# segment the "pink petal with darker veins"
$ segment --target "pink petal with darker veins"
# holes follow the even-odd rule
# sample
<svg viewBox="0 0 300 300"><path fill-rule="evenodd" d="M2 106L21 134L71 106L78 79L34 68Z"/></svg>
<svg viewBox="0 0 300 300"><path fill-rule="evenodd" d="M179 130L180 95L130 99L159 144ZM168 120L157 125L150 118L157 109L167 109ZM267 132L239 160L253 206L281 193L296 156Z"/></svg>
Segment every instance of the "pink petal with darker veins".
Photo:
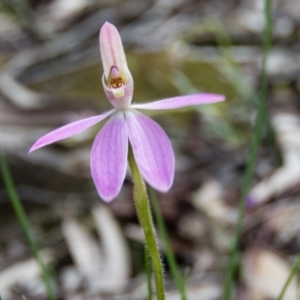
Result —
<svg viewBox="0 0 300 300"><path fill-rule="evenodd" d="M134 110L132 111L127 111L125 116L128 130L129 139L133 149L133 153L140 171L145 180L153 187L161 192L165 192L169 190L173 182L174 177L175 161L173 150L169 139L163 130L158 124L148 117Z"/></svg>
<svg viewBox="0 0 300 300"><path fill-rule="evenodd" d="M123 112L116 112L109 120L100 131L94 142L91 153L91 171L94 182L100 196L104 201L108 202L114 199L118 194L125 178L127 165L128 145L128 134Z"/></svg>
<svg viewBox="0 0 300 300"><path fill-rule="evenodd" d="M225 96L217 94L210 94L202 93L200 94L188 95L175 97L148 103L140 104L132 104L131 107L136 109L155 110L160 110L175 109L189 106L203 104L207 104L224 101L225 100Z"/></svg>
<svg viewBox="0 0 300 300"><path fill-rule="evenodd" d="M74 122L70 123L55 130L43 136L39 139L36 142L30 149L29 152L30 153L40 148L53 143L60 140L68 138L81 132L90 127L103 120L114 112L114 110L105 113L98 116L91 117L87 118Z"/></svg>

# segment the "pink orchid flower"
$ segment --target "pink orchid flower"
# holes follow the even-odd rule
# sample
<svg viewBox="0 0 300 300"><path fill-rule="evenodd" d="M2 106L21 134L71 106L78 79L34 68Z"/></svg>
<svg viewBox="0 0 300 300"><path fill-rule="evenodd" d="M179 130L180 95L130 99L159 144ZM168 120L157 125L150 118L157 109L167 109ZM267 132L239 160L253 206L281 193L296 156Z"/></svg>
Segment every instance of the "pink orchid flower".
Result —
<svg viewBox="0 0 300 300"><path fill-rule="evenodd" d="M41 137L31 148L29 153L42 147L77 134L92 126L108 117L109 118L96 137L92 147L91 156L91 173L98 192L101 198L108 202L112 200L118 195L126 175L128 148L128 139L131 145L136 162L143 177L152 187L162 192L168 191L173 183L175 162L174 155L170 141L164 131L155 121L137 110L169 110L193 105L219 102L225 100L224 95L212 94L196 94L170 98L154 102L142 104L131 104L133 93L133 80L127 65L125 54L120 36L115 26L107 22L101 27L99 39L101 56L104 70L102 82L107 97L113 106L113 109L100 115L87 118L65 125Z"/></svg>

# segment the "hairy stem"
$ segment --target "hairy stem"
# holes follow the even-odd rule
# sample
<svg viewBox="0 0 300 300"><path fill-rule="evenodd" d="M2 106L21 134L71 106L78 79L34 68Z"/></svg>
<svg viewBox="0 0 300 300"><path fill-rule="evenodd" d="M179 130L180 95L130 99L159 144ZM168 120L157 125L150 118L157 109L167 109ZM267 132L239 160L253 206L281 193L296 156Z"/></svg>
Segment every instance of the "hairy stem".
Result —
<svg viewBox="0 0 300 300"><path fill-rule="evenodd" d="M162 239L164 244L164 248L166 256L167 261L170 268L171 273L177 287L180 292L181 296L181 300L187 300L185 282L180 273L171 245L167 230L164 222L163 217L160 211L159 205L156 192L153 188L149 188L150 192L150 197L152 201L153 208L157 226L158 227L158 231Z"/></svg>
<svg viewBox="0 0 300 300"><path fill-rule="evenodd" d="M134 199L136 206L137 214L145 235L146 243L151 259L153 268L156 287L157 299L160 300L165 300L165 294L163 276L163 270L161 261L156 240L154 227L147 193L146 185L140 173L135 161L131 147L129 150L129 156L128 158L134 183Z"/></svg>

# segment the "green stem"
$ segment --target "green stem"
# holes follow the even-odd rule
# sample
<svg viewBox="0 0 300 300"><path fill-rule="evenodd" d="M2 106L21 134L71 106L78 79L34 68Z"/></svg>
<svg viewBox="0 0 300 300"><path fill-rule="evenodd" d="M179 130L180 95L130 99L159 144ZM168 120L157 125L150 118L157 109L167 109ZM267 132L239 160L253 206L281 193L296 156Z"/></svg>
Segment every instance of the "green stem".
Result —
<svg viewBox="0 0 300 300"><path fill-rule="evenodd" d="M266 122L267 75L266 70L267 60L271 46L271 41L272 37L271 32L271 0L265 0L265 5L264 9L265 17L264 40L263 45L264 50L262 68L262 79L260 98L259 96L258 111L255 126L254 135L251 143L249 156L245 173L243 180L242 189L238 212L238 218L235 230L234 237L231 249L229 263L229 267L226 275L225 290L225 300L232 300L232 295L234 280L239 261L239 245L242 228L242 222L245 212L245 206L246 198L249 192L251 183L255 168L259 146L262 134L263 127Z"/></svg>
<svg viewBox="0 0 300 300"><path fill-rule="evenodd" d="M0 156L1 170L6 188L12 205L15 213L24 231L33 254L38 264L41 271L49 300L54 300L55 296L51 286L51 278L40 256L37 244L33 236L30 224L15 188L11 174L2 150L0 148Z"/></svg>
<svg viewBox="0 0 300 300"><path fill-rule="evenodd" d="M152 300L152 289L151 276L151 270L149 256L149 252L147 247L145 244L144 251L145 266L147 278L148 297L148 300Z"/></svg>
<svg viewBox="0 0 300 300"><path fill-rule="evenodd" d="M157 197L156 192L154 189L150 188L150 196L152 201L155 217L157 224L160 236L161 236L164 243L164 248L166 253L166 257L169 265L172 276L174 279L177 287L180 292L182 300L187 300L185 288L185 282L180 274L178 266L174 256L174 254L170 245L170 242L165 224L162 216L160 210Z"/></svg>
<svg viewBox="0 0 300 300"><path fill-rule="evenodd" d="M299 274L297 272L296 277L297 285L296 292L297 296L296 294L296 299L299 300L300 298L300 293L299 286L300 282L299 278Z"/></svg>
<svg viewBox="0 0 300 300"><path fill-rule="evenodd" d="M287 289L293 277L299 268L300 262L300 253L299 253L294 264L286 281L283 287L277 300L282 300Z"/></svg>
<svg viewBox="0 0 300 300"><path fill-rule="evenodd" d="M140 223L144 231L147 247L152 261L155 281L156 286L157 300L164 300L165 296L163 276L163 270L155 236L155 232L148 198L146 186L137 166L131 149L130 147L128 159L134 183L134 199L136 206L137 214L139 218Z"/></svg>

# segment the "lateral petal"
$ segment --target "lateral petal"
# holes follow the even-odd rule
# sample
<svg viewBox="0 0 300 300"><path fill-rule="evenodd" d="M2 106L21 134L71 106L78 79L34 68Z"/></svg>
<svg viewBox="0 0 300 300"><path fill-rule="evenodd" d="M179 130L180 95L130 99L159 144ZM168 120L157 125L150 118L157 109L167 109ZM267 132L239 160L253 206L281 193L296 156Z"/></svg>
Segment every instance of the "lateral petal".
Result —
<svg viewBox="0 0 300 300"><path fill-rule="evenodd" d="M40 148L53 143L60 140L68 138L81 132L90 127L103 120L114 112L114 110L112 110L98 116L94 116L70 123L59 128L45 135L38 139L30 149L29 152L30 153Z"/></svg>
<svg viewBox="0 0 300 300"><path fill-rule="evenodd" d="M188 95L175 97L147 103L141 104L132 104L131 107L136 109L155 110L163 110L174 109L195 105L204 104L208 104L218 102L225 101L225 97L226 96L217 94L199 93L201 94Z"/></svg>
<svg viewBox="0 0 300 300"><path fill-rule="evenodd" d="M98 192L100 196L104 201L108 202L114 199L118 194L125 178L126 173L128 149L128 137L127 128L123 112L117 112L111 117L97 135L94 142L91 153L91 173Z"/></svg>
<svg viewBox="0 0 300 300"><path fill-rule="evenodd" d="M140 171L145 180L153 187L158 190L164 192L169 190L173 182L174 177L175 161L173 150L169 139L161 127L154 121L148 117L134 110L126 111L126 121L128 128L129 139L133 149L133 153Z"/></svg>

